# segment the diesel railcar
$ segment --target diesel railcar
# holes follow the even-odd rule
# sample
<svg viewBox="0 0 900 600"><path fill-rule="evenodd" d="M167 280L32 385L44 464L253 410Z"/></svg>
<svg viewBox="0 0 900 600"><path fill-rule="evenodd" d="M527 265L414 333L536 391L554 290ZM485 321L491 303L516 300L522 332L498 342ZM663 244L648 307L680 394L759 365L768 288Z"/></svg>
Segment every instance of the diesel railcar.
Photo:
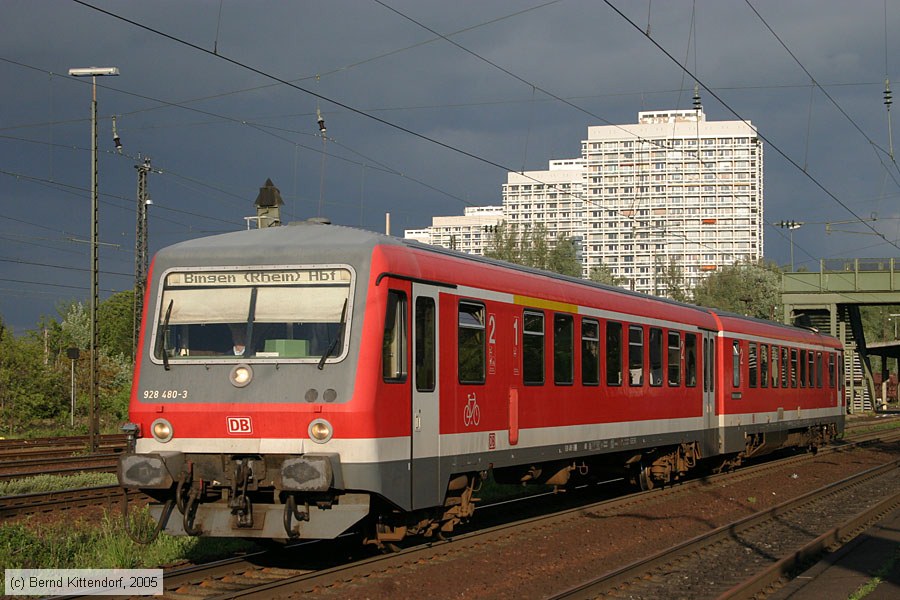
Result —
<svg viewBox="0 0 900 600"><path fill-rule="evenodd" d="M449 531L473 514L478 486L489 471L497 481L563 486L581 478L624 475L646 488L680 479L702 460L723 468L783 446L818 446L843 431L842 354L838 341L815 332L688 305L354 229L317 223L230 233L181 243L159 251L151 265L130 407L131 450L119 460L119 483L150 494L160 527L173 534L270 538L331 538L359 528L372 544Z"/></svg>

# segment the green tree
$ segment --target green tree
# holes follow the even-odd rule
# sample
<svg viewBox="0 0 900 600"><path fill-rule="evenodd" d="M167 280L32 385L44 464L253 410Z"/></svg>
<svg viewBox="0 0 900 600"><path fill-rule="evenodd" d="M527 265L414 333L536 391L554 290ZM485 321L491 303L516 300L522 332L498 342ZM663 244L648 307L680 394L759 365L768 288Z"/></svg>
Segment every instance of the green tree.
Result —
<svg viewBox="0 0 900 600"><path fill-rule="evenodd" d="M121 355L132 358L133 352L133 310L134 294L133 290L126 290L115 294L100 303L98 310L98 336L100 345L110 356Z"/></svg>
<svg viewBox="0 0 900 600"><path fill-rule="evenodd" d="M686 302L690 300L690 294L685 284L684 271L675 259L671 259L657 274L657 294L662 295L680 302Z"/></svg>
<svg viewBox="0 0 900 600"><path fill-rule="evenodd" d="M30 335L16 337L8 328L2 328L2 337L0 337L0 411L3 428L9 432L19 431L36 419L48 419L59 415L64 407L68 405L66 380L58 376L53 364L46 361L43 338Z"/></svg>
<svg viewBox="0 0 900 600"><path fill-rule="evenodd" d="M574 239L560 236L552 246L549 241L546 226L540 223L519 233L515 226L502 221L496 228L490 243L485 250L485 256L521 265L555 272L580 278L582 266L577 256L577 248Z"/></svg>
<svg viewBox="0 0 900 600"><path fill-rule="evenodd" d="M582 274L582 264L577 255L577 247L573 238L560 236L557 240L556 245L549 251L547 269L554 272L574 277L580 278Z"/></svg>
<svg viewBox="0 0 900 600"><path fill-rule="evenodd" d="M704 278L693 291L693 302L698 305L720 309L757 318L771 319L781 313L781 271L775 264L766 264L760 260L760 263L740 263L722 268Z"/></svg>
<svg viewBox="0 0 900 600"><path fill-rule="evenodd" d="M489 245L485 250L485 256L487 257L518 264L520 258L519 245L519 237L515 226L502 221L495 229Z"/></svg>
<svg viewBox="0 0 900 600"><path fill-rule="evenodd" d="M520 248L520 259L519 264L543 270L548 270L549 266L549 260L550 248L546 226L542 223L538 223L531 227L526 229L522 236Z"/></svg>
<svg viewBox="0 0 900 600"><path fill-rule="evenodd" d="M614 286L622 286L625 280L616 276L615 276L611 268L603 264L599 264L598 266L592 268L590 274L590 280L596 282Z"/></svg>

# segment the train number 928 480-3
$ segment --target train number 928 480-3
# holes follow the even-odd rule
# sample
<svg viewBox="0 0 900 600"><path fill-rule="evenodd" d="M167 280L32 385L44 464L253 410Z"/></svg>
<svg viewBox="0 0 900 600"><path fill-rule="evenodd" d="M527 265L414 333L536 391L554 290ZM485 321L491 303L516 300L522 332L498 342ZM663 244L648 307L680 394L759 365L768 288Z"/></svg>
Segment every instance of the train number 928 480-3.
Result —
<svg viewBox="0 0 900 600"><path fill-rule="evenodd" d="M188 390L144 390L142 394L143 398L151 400L160 399L188 399Z"/></svg>

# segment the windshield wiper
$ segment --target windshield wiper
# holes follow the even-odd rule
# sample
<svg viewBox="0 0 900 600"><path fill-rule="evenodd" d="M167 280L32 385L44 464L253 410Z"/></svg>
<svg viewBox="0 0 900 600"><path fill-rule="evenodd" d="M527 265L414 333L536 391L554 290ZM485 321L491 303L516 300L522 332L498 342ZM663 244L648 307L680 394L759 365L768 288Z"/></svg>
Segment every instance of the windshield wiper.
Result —
<svg viewBox="0 0 900 600"><path fill-rule="evenodd" d="M345 327L345 321L348 298L345 298L342 309L340 327L337 336L333 339L328 348L321 358L317 366L318 370L323 370L326 360L334 351L339 341L343 338Z"/></svg>
<svg viewBox="0 0 900 600"><path fill-rule="evenodd" d="M165 370L170 370L170 367L167 350L165 345L168 332L169 322L174 302L174 299L171 299L168 305L160 333L160 336L158 340L158 345L161 346L162 358Z"/></svg>

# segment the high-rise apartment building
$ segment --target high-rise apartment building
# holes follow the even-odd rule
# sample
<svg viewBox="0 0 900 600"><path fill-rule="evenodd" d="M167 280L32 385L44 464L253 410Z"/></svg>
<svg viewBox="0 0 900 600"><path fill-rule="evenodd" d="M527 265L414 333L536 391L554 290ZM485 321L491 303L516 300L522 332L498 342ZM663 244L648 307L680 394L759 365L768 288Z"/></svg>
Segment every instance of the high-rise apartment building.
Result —
<svg viewBox="0 0 900 600"><path fill-rule="evenodd" d="M602 263L638 291L664 295L667 291L665 271L671 266L682 275L685 287L693 288L704 275L735 262L754 261L763 256L763 166L762 145L751 123L740 121L707 122L702 110L640 111L637 124L588 127L588 138L582 144L587 232L583 252L588 269Z"/></svg>
<svg viewBox="0 0 900 600"><path fill-rule="evenodd" d="M502 189L503 207L483 207L495 224L504 221L521 232L538 224L545 225L551 245L560 237L572 237L580 249L584 277L601 264L636 291L666 296L672 275L680 277L680 285L691 289L706 275L734 262L755 261L763 257L763 147L750 121L707 121L702 109L639 112L637 124L588 127L588 138L582 142L582 158L551 160L547 171L510 172ZM408 230L405 236L481 255L490 238L484 233L483 222L473 223L474 209L466 209L466 217L435 217L431 229Z"/></svg>
<svg viewBox="0 0 900 600"><path fill-rule="evenodd" d="M492 238L493 229L504 220L503 206L477 206L475 207L466 207L463 216L443 216L433 217L431 226L427 228L405 231L404 235L405 239L414 239L421 242L450 248L472 254L483 255Z"/></svg>
<svg viewBox="0 0 900 600"><path fill-rule="evenodd" d="M584 159L559 159L550 161L548 171L509 172L502 190L505 222L520 234L538 224L546 226L548 240L552 246L559 237L574 239L577 247L582 248L586 231L585 222ZM585 264L583 275L589 273Z"/></svg>

